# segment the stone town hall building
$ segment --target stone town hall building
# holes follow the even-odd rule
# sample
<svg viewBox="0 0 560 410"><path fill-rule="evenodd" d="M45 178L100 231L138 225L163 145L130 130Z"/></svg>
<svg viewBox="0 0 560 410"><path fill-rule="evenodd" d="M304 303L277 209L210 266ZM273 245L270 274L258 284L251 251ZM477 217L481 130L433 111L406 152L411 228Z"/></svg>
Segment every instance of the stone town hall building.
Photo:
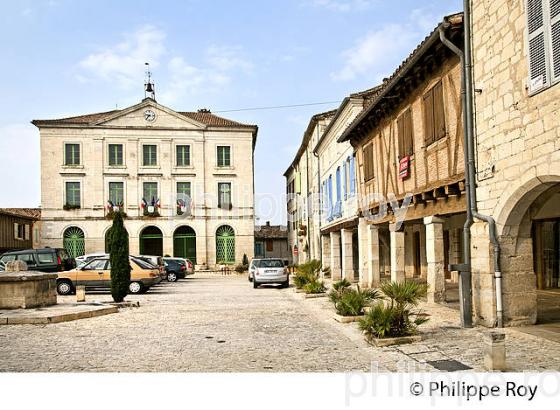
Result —
<svg viewBox="0 0 560 410"><path fill-rule="evenodd" d="M195 112L177 112L159 104L153 98L146 98L141 103L125 109L61 119L32 121L40 129L41 162L42 246L64 247L73 255L103 251L113 211L126 213L125 226L130 234L130 254L169 255L191 258L198 267L211 267L217 263L240 264L245 253L250 259L254 252L254 210L253 157L257 134L257 126L243 124L219 117L206 110Z"/></svg>

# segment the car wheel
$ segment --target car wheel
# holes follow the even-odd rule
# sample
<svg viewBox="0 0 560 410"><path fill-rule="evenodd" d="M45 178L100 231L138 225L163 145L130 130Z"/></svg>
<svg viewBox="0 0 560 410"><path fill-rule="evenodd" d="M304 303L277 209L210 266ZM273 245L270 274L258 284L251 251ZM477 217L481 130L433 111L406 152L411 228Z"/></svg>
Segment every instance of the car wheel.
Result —
<svg viewBox="0 0 560 410"><path fill-rule="evenodd" d="M139 282L131 282L129 285L129 289L130 293L135 294L141 293L141 292L143 288L142 284Z"/></svg>
<svg viewBox="0 0 560 410"><path fill-rule="evenodd" d="M168 282L176 282L178 279L177 274L174 272L168 272L167 279Z"/></svg>
<svg viewBox="0 0 560 410"><path fill-rule="evenodd" d="M253 282L253 278L252 278L251 274L248 274L248 280L249 282Z"/></svg>
<svg viewBox="0 0 560 410"><path fill-rule="evenodd" d="M68 295L72 293L73 289L73 287L70 281L62 280L64 281L59 281L57 284L57 291L59 295Z"/></svg>
<svg viewBox="0 0 560 410"><path fill-rule="evenodd" d="M253 287L254 289L258 288L259 285L256 280L253 280Z"/></svg>

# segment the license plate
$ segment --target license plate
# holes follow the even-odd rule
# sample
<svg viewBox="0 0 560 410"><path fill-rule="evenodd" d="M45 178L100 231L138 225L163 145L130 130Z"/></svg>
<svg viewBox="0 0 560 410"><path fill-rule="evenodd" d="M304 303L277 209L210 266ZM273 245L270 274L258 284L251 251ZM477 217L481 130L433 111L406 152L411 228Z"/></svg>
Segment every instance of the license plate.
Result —
<svg viewBox="0 0 560 410"><path fill-rule="evenodd" d="M276 270L265 270L265 273L276 273Z"/></svg>

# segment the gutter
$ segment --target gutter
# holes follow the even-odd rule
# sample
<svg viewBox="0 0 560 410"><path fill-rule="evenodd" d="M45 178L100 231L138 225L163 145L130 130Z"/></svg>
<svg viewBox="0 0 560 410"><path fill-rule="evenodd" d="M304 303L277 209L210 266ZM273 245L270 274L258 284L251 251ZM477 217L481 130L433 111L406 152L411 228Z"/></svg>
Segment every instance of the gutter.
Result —
<svg viewBox="0 0 560 410"><path fill-rule="evenodd" d="M496 283L496 305L497 327L503 327L502 279L500 267L500 245L497 237L495 220L490 216L480 214L477 207L476 188L475 179L476 175L474 145L473 89L472 66L471 27L471 7L470 0L464 0L464 53L445 36L445 29L451 25L447 20L438 28L440 40L461 59L462 77L461 96L463 105L464 155L466 168L465 173L465 185L467 193L467 218L463 230L464 241L463 248L464 259L463 264L454 267L460 272L460 279L461 319L463 327L472 327L472 274L471 251L471 236L470 229L474 222L474 218L487 223L489 230L489 238L493 246L494 272Z"/></svg>

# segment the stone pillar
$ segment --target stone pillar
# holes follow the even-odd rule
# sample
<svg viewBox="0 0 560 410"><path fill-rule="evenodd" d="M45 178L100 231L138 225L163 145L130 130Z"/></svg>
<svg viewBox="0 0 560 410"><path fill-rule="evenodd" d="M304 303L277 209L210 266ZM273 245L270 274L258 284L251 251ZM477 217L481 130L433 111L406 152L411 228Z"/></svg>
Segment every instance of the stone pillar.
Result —
<svg viewBox="0 0 560 410"><path fill-rule="evenodd" d="M340 231L330 232L330 260L331 274L333 281L339 281L342 277L341 268L340 249L340 245L341 235Z"/></svg>
<svg viewBox="0 0 560 410"><path fill-rule="evenodd" d="M331 268L331 248L330 235L321 235L321 254L322 266L323 270L328 267ZM331 270L331 274L332 276L332 272Z"/></svg>
<svg viewBox="0 0 560 410"><path fill-rule="evenodd" d="M436 216L424 217L424 223L426 227L426 252L428 268L427 278L428 288L427 298L429 303L437 303L445 301L445 280L444 257L444 243L443 226L444 220Z"/></svg>
<svg viewBox="0 0 560 410"><path fill-rule="evenodd" d="M359 264L359 282L360 286L365 287L370 287L371 277L368 271L368 227L366 219L362 217L359 220L358 228Z"/></svg>
<svg viewBox="0 0 560 410"><path fill-rule="evenodd" d="M353 233L352 229L341 229L342 262L342 276L351 282L354 281L353 256L353 248L352 237Z"/></svg>
<svg viewBox="0 0 560 410"><path fill-rule="evenodd" d="M405 278L413 278L414 276L414 225L411 225L404 228L405 236L405 240L404 238L405 244Z"/></svg>
<svg viewBox="0 0 560 410"><path fill-rule="evenodd" d="M391 270L391 282L405 282L405 235L403 230L397 231L396 232L395 227L392 223L390 226L390 248Z"/></svg>
<svg viewBox="0 0 560 410"><path fill-rule="evenodd" d="M380 252L379 229L378 225L369 225L367 231L367 250L368 250L366 258L367 267L368 285L370 287L378 287L380 283Z"/></svg>
<svg viewBox="0 0 560 410"><path fill-rule="evenodd" d="M163 237L163 256L167 255L174 256L173 253L174 249L173 248L173 238L172 234L171 236L164 234Z"/></svg>
<svg viewBox="0 0 560 410"><path fill-rule="evenodd" d="M420 250L421 248L420 256L421 278L426 279L427 279L427 270L426 249L426 233L425 229L421 229L420 232Z"/></svg>

